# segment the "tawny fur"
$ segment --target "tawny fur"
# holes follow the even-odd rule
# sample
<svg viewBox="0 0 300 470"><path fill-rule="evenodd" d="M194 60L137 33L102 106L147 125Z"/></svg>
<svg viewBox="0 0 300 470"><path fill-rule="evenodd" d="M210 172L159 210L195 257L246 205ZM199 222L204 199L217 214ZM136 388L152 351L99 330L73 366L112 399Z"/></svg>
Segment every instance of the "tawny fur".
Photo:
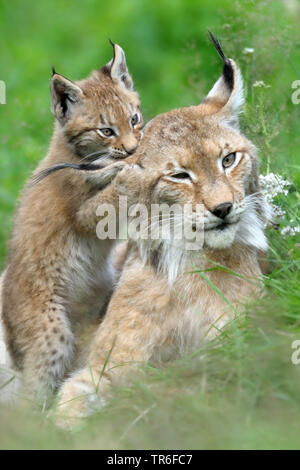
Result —
<svg viewBox="0 0 300 470"><path fill-rule="evenodd" d="M184 240L130 240L126 262L119 282L110 302L108 310L92 344L87 367L74 374L61 388L57 411L59 424L68 425L75 418L82 417L102 407L111 392L111 386L126 381L134 364L148 362L159 365L195 350L206 341L212 339L229 320L234 317L246 300L260 295L262 288L258 252L267 248L263 219L266 212L265 203L259 192L256 150L253 145L238 129L238 111L243 98L241 76L234 62L230 61L234 81L232 88L228 87L223 74L203 103L197 106L175 110L155 118L147 127L144 137L136 155L136 166L134 172L124 168L116 178L116 189L123 195L135 195L135 202L145 204L150 211L150 204L156 203L204 205L204 245L196 251L186 251ZM220 158L232 152L241 154L237 165L229 172L220 166ZM232 203L232 210L224 219L228 224L221 230L222 220L213 214L215 207L224 202ZM176 180L176 173L189 172L193 177ZM207 270L222 264L225 270ZM198 269L205 275L208 281L199 273L192 272ZM150 217L146 222L150 227L153 222Z"/></svg>
<svg viewBox="0 0 300 470"><path fill-rule="evenodd" d="M3 280L5 272L0 277L0 367L2 366L6 366L8 363L8 357L7 348L5 342L5 338L3 322L2 317L2 292ZM0 388L2 384L1 378L0 381Z"/></svg>
<svg viewBox="0 0 300 470"><path fill-rule="evenodd" d="M117 173L126 164L124 160L135 151L141 137L142 119L138 95L133 89L131 78L127 70L124 53L119 46L114 45L114 59L102 69L93 72L87 79L74 83L55 72L51 81L52 111L56 118L55 128L48 154L38 167L22 195L17 212L2 292L3 308L2 312L8 349L15 368L22 371L24 386L23 392L35 396L40 393L42 397L55 390L68 371L77 366L80 353L87 343L86 336L98 324L111 294L116 278L116 272L109 258L115 240L101 241L96 238L96 208L103 202L116 203L116 194L109 185ZM100 170L95 172L64 169L43 179L38 177L45 169L61 163L79 164L90 160L95 165L100 165ZM103 129L111 128L115 134L109 136L103 135Z"/></svg>

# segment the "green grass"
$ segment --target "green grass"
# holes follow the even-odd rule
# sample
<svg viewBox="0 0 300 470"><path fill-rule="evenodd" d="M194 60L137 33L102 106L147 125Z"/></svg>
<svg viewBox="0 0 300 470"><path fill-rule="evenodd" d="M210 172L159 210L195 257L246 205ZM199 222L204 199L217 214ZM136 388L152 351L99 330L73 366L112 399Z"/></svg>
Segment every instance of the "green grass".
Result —
<svg viewBox="0 0 300 470"><path fill-rule="evenodd" d="M244 74L247 96L243 125L245 132L258 146L262 162L261 171L279 173L293 181L293 187L287 196L278 200L289 216L280 225L289 224L292 217L299 223L300 175L300 161L299 106L291 103L291 83L300 78L299 2L267 1L223 1L161 0L152 2L137 0L102 2L91 0L80 2L68 1L0 0L0 23L2 35L0 79L7 84L7 105L0 107L0 207L1 211L0 268L5 266L6 248L18 195L27 177L46 151L52 131L52 120L49 109L49 89L50 67L54 63L58 71L73 79L81 78L110 59L111 52L107 37L121 44L127 52L128 63L141 96L146 119L171 108L198 103L220 74L220 62L205 35L209 28L221 38L225 51L239 62ZM300 367L291 363L292 341L300 338L300 300L299 295L300 237L282 237L279 230L269 229L270 249L269 253L270 273L265 279L266 297L246 306L247 316L232 323L215 342L208 345L196 354L160 370L145 367L140 378L129 388L118 390L110 404L100 413L91 419L84 430L71 434L58 431L45 414L33 413L27 409L11 410L0 408L0 448L75 448L242 448L300 448ZM252 56L242 54L244 47L252 47L256 50ZM262 80L271 87L253 87L254 82ZM296 6L296 11L291 11L287 5Z"/></svg>

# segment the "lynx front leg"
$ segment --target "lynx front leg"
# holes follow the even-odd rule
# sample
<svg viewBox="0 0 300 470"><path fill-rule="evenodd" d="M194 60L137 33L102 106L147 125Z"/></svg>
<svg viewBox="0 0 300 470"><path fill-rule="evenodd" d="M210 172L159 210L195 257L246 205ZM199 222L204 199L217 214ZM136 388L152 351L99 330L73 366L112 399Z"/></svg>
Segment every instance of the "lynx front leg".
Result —
<svg viewBox="0 0 300 470"><path fill-rule="evenodd" d="M100 218L96 216L98 207L102 204L110 204L117 208L118 200L118 194L113 184L111 184L116 176L122 169L128 165L124 160L110 165L103 169L87 173L87 175L91 180L97 189L97 193L83 202L76 211L75 224L80 232L87 234L95 234L96 226Z"/></svg>
<svg viewBox="0 0 300 470"><path fill-rule="evenodd" d="M64 427L69 427L78 423L78 418L83 418L101 408L109 397L113 385L119 385L127 382L130 375L136 370L136 366L142 362L148 361L153 356L153 350L160 342L161 326L158 321L150 316L148 318L139 312L132 310L128 311L118 308L113 299L105 318L96 335L89 358L89 366L75 374L63 384L59 397L56 419L57 424Z"/></svg>

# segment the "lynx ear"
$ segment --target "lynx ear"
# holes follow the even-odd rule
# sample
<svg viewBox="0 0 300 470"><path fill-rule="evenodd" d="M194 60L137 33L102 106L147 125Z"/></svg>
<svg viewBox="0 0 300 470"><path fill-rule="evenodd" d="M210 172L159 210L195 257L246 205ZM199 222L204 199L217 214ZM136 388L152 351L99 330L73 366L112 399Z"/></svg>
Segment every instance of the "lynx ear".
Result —
<svg viewBox="0 0 300 470"><path fill-rule="evenodd" d="M83 96L83 92L80 87L75 84L71 81L60 75L55 72L53 67L53 75L50 82L51 98L51 109L52 113L60 123L62 126L69 119L73 112L76 106Z"/></svg>
<svg viewBox="0 0 300 470"><path fill-rule="evenodd" d="M223 72L221 76L217 81L206 97L200 105L201 111L207 114L212 114L217 113L222 117L227 120L230 125L234 127L239 127L239 116L244 102L243 83L242 75L235 62L231 59L226 58L218 40L209 31L209 36L212 42L223 61Z"/></svg>
<svg viewBox="0 0 300 470"><path fill-rule="evenodd" d="M114 56L112 60L107 64L110 68L110 74L113 81L118 82L124 85L127 89L132 90L133 88L133 81L128 71L126 60L125 52L123 50L119 45L115 44L110 40L112 46L114 51Z"/></svg>

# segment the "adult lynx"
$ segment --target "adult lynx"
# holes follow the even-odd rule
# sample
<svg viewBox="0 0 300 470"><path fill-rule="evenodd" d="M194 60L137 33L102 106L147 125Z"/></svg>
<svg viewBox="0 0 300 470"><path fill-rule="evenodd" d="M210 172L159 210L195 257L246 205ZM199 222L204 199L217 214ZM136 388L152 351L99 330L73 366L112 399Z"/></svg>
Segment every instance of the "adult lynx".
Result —
<svg viewBox="0 0 300 470"><path fill-rule="evenodd" d="M179 216L173 219L175 229L183 224L190 225L194 231L203 231L203 243L198 250L188 251L185 239L131 239L126 262L118 285L111 299L107 312L91 347L87 368L80 370L62 385L57 412L65 419L84 416L102 404L111 391L111 385L124 379L133 363L144 361L160 364L198 348L201 342L213 338L245 299L258 295L261 285L252 281L261 275L258 259L258 251L268 249L264 231L265 202L259 191L256 151L254 145L239 132L238 115L243 99L242 77L234 61L225 57L218 42L212 38L216 47L224 62L223 74L200 105L171 111L157 117L148 125L142 142L137 152L135 170L123 169L116 178L115 184L120 194L132 196L134 189L137 203L141 203L148 209L144 224L149 228L163 219L149 217L151 204L192 205L194 212L191 217ZM203 215L199 218L195 210L197 203L203 207ZM197 271L205 271L205 280ZM221 264L225 269L212 269Z"/></svg>
<svg viewBox="0 0 300 470"><path fill-rule="evenodd" d="M23 193L17 213L2 293L3 305L3 318L8 348L16 369L22 370L26 392L33 394L39 392L44 396L47 391L56 389L75 357L78 346L78 335L84 331L84 323L90 324L97 321L111 294L115 280L115 274L109 259L113 241L102 241L96 238L96 210L101 202L110 201L115 197L109 184L121 168L126 164L124 160L136 150L141 136L143 123L138 95L133 89L133 83L127 69L124 51L114 44L114 57L108 64L84 80L74 83L54 71L51 81L52 111L56 119L55 129L48 155L40 164ZM76 172L73 168L81 168L82 172ZM97 176L91 170L99 169Z"/></svg>

